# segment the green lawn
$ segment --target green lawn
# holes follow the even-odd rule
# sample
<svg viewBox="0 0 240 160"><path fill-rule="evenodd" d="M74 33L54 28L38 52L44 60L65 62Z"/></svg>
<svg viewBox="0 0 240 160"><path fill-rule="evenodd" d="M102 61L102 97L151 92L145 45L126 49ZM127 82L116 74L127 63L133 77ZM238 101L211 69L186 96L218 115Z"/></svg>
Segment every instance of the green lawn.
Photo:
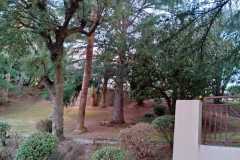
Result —
<svg viewBox="0 0 240 160"><path fill-rule="evenodd" d="M40 102L30 106L27 105L23 107L20 107L2 115L0 115L0 121L7 121L12 125L12 129L18 131L18 133L25 134L30 134L36 132L35 123L40 120L51 116L51 107L46 103Z"/></svg>
<svg viewBox="0 0 240 160"><path fill-rule="evenodd" d="M12 129L17 131L17 133L24 134L31 134L37 131L35 125L37 121L50 117L52 113L51 104L43 101L39 101L34 104L27 104L23 106L21 106L16 109L10 109L9 107L9 111L4 114L0 114L0 121L7 121L12 125ZM65 108L64 113L64 119L65 131L69 132L73 130L76 125L77 116L78 112L78 107L68 107L70 108ZM87 108L86 113L86 119L89 119L98 121L102 120L102 116L105 119L111 119L112 114L104 114L98 110L94 108Z"/></svg>

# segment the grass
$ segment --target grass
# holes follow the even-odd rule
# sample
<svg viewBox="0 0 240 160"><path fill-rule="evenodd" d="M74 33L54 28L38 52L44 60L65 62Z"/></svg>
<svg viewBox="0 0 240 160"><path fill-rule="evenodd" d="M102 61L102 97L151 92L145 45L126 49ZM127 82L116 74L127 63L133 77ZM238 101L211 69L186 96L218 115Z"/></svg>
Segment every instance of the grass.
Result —
<svg viewBox="0 0 240 160"><path fill-rule="evenodd" d="M230 143L224 144L224 146L240 147L240 142L236 142L234 143L228 142ZM240 141L240 133L238 133L232 137L232 140L235 141ZM210 137L209 139L209 134L207 134L206 140L214 140L215 135L213 134L215 133L211 133ZM226 138L226 134L224 133L222 133L221 138L221 140L225 140ZM216 140L220 140L220 133L216 133ZM216 145L223 145L223 143L224 142L216 142ZM227 133L227 138L228 138L234 133L229 133L231 132ZM214 144L214 142L208 142L208 144ZM202 134L202 141L203 139L203 132Z"/></svg>
<svg viewBox="0 0 240 160"><path fill-rule="evenodd" d="M47 103L43 101L40 101L30 105L26 104L24 106L16 107L18 108L7 112L4 114L0 114L0 121L7 121L12 125L12 129L17 131L18 133L23 134L31 134L36 132L37 131L35 125L37 121L50 117L52 113L51 104ZM68 108L64 108L64 114L65 130L68 131L72 130L72 127L75 127L77 118L78 111L78 107L72 107ZM86 113L86 118L91 119L102 119L103 116L106 119L111 119L112 115L108 114L104 114L101 112L96 112L98 111L94 108L87 108Z"/></svg>
<svg viewBox="0 0 240 160"><path fill-rule="evenodd" d="M20 107L10 112L6 113L0 117L0 121L7 121L12 125L12 129L18 131L18 133L23 134L30 134L36 132L35 123L40 120L45 118L50 117L51 113L51 107L45 103L40 103L42 102L38 103L37 103L33 106L31 106L27 105L23 107Z"/></svg>

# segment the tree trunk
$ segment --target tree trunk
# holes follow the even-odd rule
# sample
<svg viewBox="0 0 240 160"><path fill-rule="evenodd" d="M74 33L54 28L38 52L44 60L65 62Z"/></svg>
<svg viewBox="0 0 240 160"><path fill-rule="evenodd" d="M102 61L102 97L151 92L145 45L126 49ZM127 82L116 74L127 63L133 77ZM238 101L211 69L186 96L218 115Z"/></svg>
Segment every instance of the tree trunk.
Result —
<svg viewBox="0 0 240 160"><path fill-rule="evenodd" d="M21 74L20 75L18 85L17 85L20 91L21 91L25 80L25 72L23 71L19 73Z"/></svg>
<svg viewBox="0 0 240 160"><path fill-rule="evenodd" d="M90 95L91 95L90 100L90 107L94 107L96 98L95 94L96 95L95 91L95 87L93 86L91 86Z"/></svg>
<svg viewBox="0 0 240 160"><path fill-rule="evenodd" d="M3 92L6 94L3 95L7 103L9 100L9 88L10 87L6 86L6 92ZM9 73L5 75L5 80L9 82L11 81L11 75Z"/></svg>
<svg viewBox="0 0 240 160"><path fill-rule="evenodd" d="M127 50L127 43L121 46L123 47L118 52L117 66L116 77L115 83L116 83L115 93L114 104L113 118L112 122L115 124L120 124L125 123L124 119L123 104L123 91L124 75L123 75L125 64L125 57L126 59L125 53ZM121 28L122 26L122 34L124 34L123 38L124 37L126 38L128 33L127 32L129 26L129 22L127 18L123 18L122 21ZM121 41L125 41L126 42L126 39L121 39ZM118 36L117 38L119 38Z"/></svg>
<svg viewBox="0 0 240 160"><path fill-rule="evenodd" d="M176 105L177 97L173 98L172 99L171 112L172 115L176 115L175 114Z"/></svg>
<svg viewBox="0 0 240 160"><path fill-rule="evenodd" d="M214 96L222 96L221 91L221 80L220 76L215 78L214 87ZM221 103L221 99L214 99L214 103L217 104Z"/></svg>
<svg viewBox="0 0 240 160"><path fill-rule="evenodd" d="M63 122L63 115L64 111L63 98L64 80L63 71L63 67L62 62L54 62L55 69L54 67L55 75L55 80L54 82L50 80L48 76L43 76L39 82L38 83L37 87L40 89L44 87L46 87L48 90L50 94L52 101L52 133L58 137L61 141L64 137L63 130L64 129Z"/></svg>
<svg viewBox="0 0 240 160"><path fill-rule="evenodd" d="M55 78L54 85L56 96L53 95L52 100L52 106L53 104L52 113L52 133L58 137L59 139L63 139L64 137L63 131L64 131L63 117L64 113L63 95L64 91L64 82L63 65L61 61L54 64L55 68L54 67L55 73Z"/></svg>
<svg viewBox="0 0 240 160"><path fill-rule="evenodd" d="M89 82L91 73L91 69L93 54L94 36L94 34L92 34L88 39L88 43L87 47L86 56L85 66L84 73L83 77L82 86L80 97L80 103L79 107L77 120L77 124L76 128L74 132L77 133L82 133L87 131L87 129L84 125L85 113L87 99L87 95L89 86Z"/></svg>
<svg viewBox="0 0 240 160"><path fill-rule="evenodd" d="M170 98L165 92L165 91L158 88L157 89L162 96L166 99L166 101L169 111L171 115L174 115L175 113L176 102L177 98L174 96L172 96L176 98Z"/></svg>
<svg viewBox="0 0 240 160"><path fill-rule="evenodd" d="M96 97L94 93L92 95L91 93L90 106L93 107L95 106L95 101Z"/></svg>
<svg viewBox="0 0 240 160"><path fill-rule="evenodd" d="M100 90L99 92L99 87L98 87L95 95L95 99L94 106L98 106L99 102L99 96L100 98L99 94Z"/></svg>
<svg viewBox="0 0 240 160"><path fill-rule="evenodd" d="M102 108L106 107L106 98L107 90L108 78L106 77L104 77L104 82L103 83L102 90L101 103L100 104Z"/></svg>
<svg viewBox="0 0 240 160"><path fill-rule="evenodd" d="M122 68L123 64L122 56L119 55L118 58L118 63L115 83L116 83L115 93L114 104L113 118L112 122L115 124L121 124L126 122L124 122L123 105L123 86L124 78L121 71L123 67Z"/></svg>

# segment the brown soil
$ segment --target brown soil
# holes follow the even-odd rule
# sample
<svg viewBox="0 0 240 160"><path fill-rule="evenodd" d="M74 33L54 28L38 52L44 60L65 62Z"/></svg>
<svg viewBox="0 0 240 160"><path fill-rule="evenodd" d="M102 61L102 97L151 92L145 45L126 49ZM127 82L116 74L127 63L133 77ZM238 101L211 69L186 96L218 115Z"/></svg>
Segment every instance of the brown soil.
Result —
<svg viewBox="0 0 240 160"><path fill-rule="evenodd" d="M78 107L76 106L67 108L65 111L65 124L64 122L65 130L65 135L70 137L93 138L117 138L119 131L125 128L135 124L139 122L140 117L147 113L153 113L153 107L156 103L152 100L145 100L142 105L138 105L137 102L132 101L124 104L124 112L125 124L119 125L109 125L110 120L111 121L113 109L113 106L109 106L102 108L99 106L91 107L87 106L86 111L85 125L89 131L80 135L72 134L76 126L76 122ZM39 95L39 91L34 87L24 87L22 93L9 93L9 103L0 106L0 116L9 113L14 112L15 109L22 107L29 106L33 106L38 103L45 103L51 107L51 102L49 101L42 100ZM67 113L70 112L70 114Z"/></svg>
<svg viewBox="0 0 240 160"><path fill-rule="evenodd" d="M108 144L91 143L89 144L76 143L82 141L77 141L75 140L83 138L91 139L93 143L95 139L102 139L104 140L115 139L118 137L119 131L137 123L140 121L140 117L147 113L153 113L153 106L157 104L152 100L145 100L142 106L133 101L124 104L124 112L125 124L119 125L108 125L111 120L113 110L113 106L108 106L105 108L101 108L100 106L92 107L87 107L86 112L85 124L88 130L88 132L81 134L72 134L76 126L76 117L78 108L77 106L66 109L64 127L65 125L65 133L64 133L67 138L68 139L58 146L58 151L54 159L79 159L90 159L90 155L98 148L101 146L108 145ZM34 88L36 87L28 87L23 90L22 94L18 94L14 93L9 94L9 103L4 105L0 106L0 116L6 113L13 112L17 108L22 107L28 105L39 103L45 103L51 106L51 102L43 101L39 96L39 91ZM163 147L162 151L166 153L162 155L166 157L160 159L167 160L171 160L171 151L169 151L168 147ZM70 115L68 116L68 112L74 113L74 115ZM11 153L16 153L16 149ZM88 114L89 113L94 113L94 115ZM12 159L10 155L8 159ZM69 141L69 139L74 141L76 142Z"/></svg>
<svg viewBox="0 0 240 160"><path fill-rule="evenodd" d="M88 132L78 135L75 134L74 136L79 137L92 138L90 137L101 138L116 138L118 135L119 131L125 128L135 124L139 122L141 116L142 116L147 113L153 113L153 105L156 103L152 100L145 100L143 105L139 106L136 102L128 102L124 104L124 112L125 124L119 125L113 125L110 123L113 110L113 106L108 106L105 108L101 108L100 106L92 107L87 107L87 111L85 112L89 112L93 111L99 115L103 116L99 118L93 118L86 116L85 123L86 126L88 130ZM67 124L70 130L65 133L68 135L72 135L70 131L74 130L75 125L73 124ZM77 110L77 107L72 108Z"/></svg>

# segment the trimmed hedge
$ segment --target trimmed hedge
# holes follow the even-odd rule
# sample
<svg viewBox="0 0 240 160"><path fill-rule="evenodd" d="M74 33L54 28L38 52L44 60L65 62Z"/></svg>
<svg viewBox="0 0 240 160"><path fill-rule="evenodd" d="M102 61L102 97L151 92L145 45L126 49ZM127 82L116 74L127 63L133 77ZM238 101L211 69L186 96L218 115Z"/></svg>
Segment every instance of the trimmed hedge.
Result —
<svg viewBox="0 0 240 160"><path fill-rule="evenodd" d="M33 134L29 137L28 137L21 142L17 151L17 152L16 156L17 160L47 160L55 150L57 145L57 138L51 134L47 132L41 132Z"/></svg>

